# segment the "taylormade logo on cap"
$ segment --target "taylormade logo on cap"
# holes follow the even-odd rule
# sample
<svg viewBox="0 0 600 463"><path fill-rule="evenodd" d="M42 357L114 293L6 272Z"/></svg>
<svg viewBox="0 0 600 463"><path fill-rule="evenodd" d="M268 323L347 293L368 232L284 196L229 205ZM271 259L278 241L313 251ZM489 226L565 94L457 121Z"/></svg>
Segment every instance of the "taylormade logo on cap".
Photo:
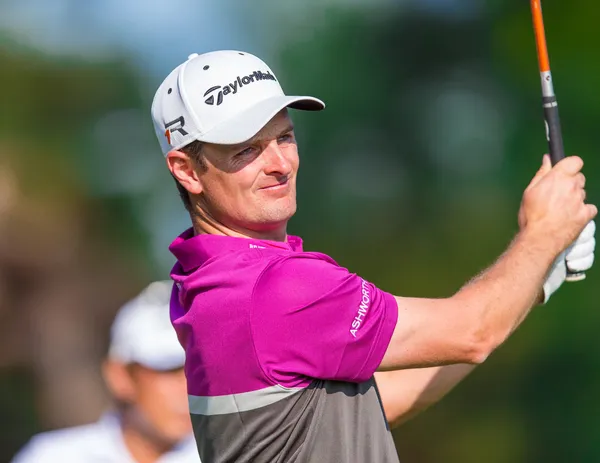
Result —
<svg viewBox="0 0 600 463"><path fill-rule="evenodd" d="M165 157L171 150L178 150L195 141L214 144L235 145L251 139L279 112L285 108L316 111L324 108L324 103L316 98L305 96L287 96L269 66L253 54L232 50L189 55L188 60L178 66L166 77L155 94L151 110L155 131Z"/></svg>
<svg viewBox="0 0 600 463"><path fill-rule="evenodd" d="M216 94L217 98L215 103L215 93L214 93L204 101L207 105L220 105L223 101L224 96L231 94L236 94L244 85L248 85L254 82L265 80L271 80L276 81L277 79L268 70L266 73L259 70L249 75L243 77L239 76L232 83L221 86L214 86L208 89L204 94L205 97L213 92L220 89Z"/></svg>

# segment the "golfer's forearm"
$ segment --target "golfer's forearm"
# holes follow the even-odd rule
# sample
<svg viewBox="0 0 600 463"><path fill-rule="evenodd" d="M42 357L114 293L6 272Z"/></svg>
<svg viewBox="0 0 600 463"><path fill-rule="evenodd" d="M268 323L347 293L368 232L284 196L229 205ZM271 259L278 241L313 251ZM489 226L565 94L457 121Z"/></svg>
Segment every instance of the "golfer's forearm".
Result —
<svg viewBox="0 0 600 463"><path fill-rule="evenodd" d="M509 248L494 265L464 286L452 299L460 313L468 313L477 329L476 336L482 344L482 361L510 335L539 301L544 279L555 257L554 253L548 249L547 243L533 234L523 232L517 236Z"/></svg>
<svg viewBox="0 0 600 463"><path fill-rule="evenodd" d="M461 364L479 364L510 335L526 316L539 299L544 279L556 254L552 251L552 243L548 242L542 233L522 232L513 241L505 253L489 268L464 286L453 296L441 299L396 297L398 313L395 329L378 370L382 371Z"/></svg>
<svg viewBox="0 0 600 463"><path fill-rule="evenodd" d="M474 369L475 365L458 364L448 366L380 372L375 373L375 377L387 420L392 428L404 423L440 400L449 392Z"/></svg>
<svg viewBox="0 0 600 463"><path fill-rule="evenodd" d="M534 236L523 233L515 238L511 245L495 264L468 283L451 298L437 301L419 301L419 309L431 313L434 309L437 315L424 317L429 323L417 324L413 331L427 333L424 338L414 341L415 335L394 338L380 370L391 368L407 368L407 364L456 363L468 363L472 365L450 365L427 368L377 372L376 379L388 421L393 426L403 423L442 398L474 368L474 364L480 363L510 335L537 302L544 279L554 255ZM403 309L403 301L399 300L399 310Z"/></svg>

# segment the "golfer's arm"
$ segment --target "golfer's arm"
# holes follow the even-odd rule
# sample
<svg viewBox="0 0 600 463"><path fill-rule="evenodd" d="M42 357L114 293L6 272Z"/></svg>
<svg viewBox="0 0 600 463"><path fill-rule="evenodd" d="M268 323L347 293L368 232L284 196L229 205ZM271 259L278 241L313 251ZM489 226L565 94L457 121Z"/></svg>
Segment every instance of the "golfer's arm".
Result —
<svg viewBox="0 0 600 463"><path fill-rule="evenodd" d="M555 256L542 233L534 234L523 231L517 235L507 250L495 264L461 288L454 296L442 299L406 298L397 297L398 315L396 327L381 364L379 370L395 370L454 364L480 364L512 333L539 300L544 279Z"/></svg>
<svg viewBox="0 0 600 463"><path fill-rule="evenodd" d="M474 369L477 365L458 364L449 366L379 372L375 373L375 377L387 420L392 428L404 423L440 400Z"/></svg>

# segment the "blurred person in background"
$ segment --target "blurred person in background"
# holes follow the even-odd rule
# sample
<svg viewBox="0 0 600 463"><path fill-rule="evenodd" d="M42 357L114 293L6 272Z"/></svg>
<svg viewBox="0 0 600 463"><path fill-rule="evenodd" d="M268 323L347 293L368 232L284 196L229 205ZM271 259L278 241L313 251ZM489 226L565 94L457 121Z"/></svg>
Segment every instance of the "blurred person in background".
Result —
<svg viewBox="0 0 600 463"><path fill-rule="evenodd" d="M119 310L111 328L109 352L102 366L102 374L114 403L113 409L106 412L96 423L38 434L31 439L13 459L13 463L187 463L199 463L200 461L191 431L191 424L188 409L184 371L185 354L178 341L169 318L169 306L172 284L166 280L152 283Z"/></svg>
<svg viewBox="0 0 600 463"><path fill-rule="evenodd" d="M321 110L325 104L314 97L286 96L270 68L257 57L238 51L222 51L192 56L167 76L155 94L151 115L164 156L190 215L192 226L173 241L170 248L178 261L170 274L175 281L170 315L185 350L190 412L201 457L204 463L289 461L334 463L399 462L390 429L441 399L477 365L481 363L513 333L534 306L544 302L564 283L567 267L574 272L590 269L594 259L596 206L585 203L585 180L581 158L570 156L553 167L547 155L524 193L518 216L519 232L496 262L449 297L433 299L394 296L344 268L327 255L303 251L301 238L287 234L288 222L296 212L296 182L299 160L294 127L286 109Z"/></svg>

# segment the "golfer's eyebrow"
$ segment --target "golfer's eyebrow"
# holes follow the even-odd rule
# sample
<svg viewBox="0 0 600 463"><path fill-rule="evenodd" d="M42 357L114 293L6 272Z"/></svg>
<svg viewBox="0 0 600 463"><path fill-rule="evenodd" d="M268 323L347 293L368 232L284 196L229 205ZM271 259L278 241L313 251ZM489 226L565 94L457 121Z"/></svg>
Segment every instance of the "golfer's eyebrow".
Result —
<svg viewBox="0 0 600 463"><path fill-rule="evenodd" d="M261 137L256 137L256 136L246 142L239 144L231 146L230 151L237 151L245 148L262 139ZM290 122L287 126L278 133L274 138L278 138L291 132L294 130L294 125Z"/></svg>
<svg viewBox="0 0 600 463"><path fill-rule="evenodd" d="M278 138L294 130L294 125L291 123L289 123L286 128L282 130L279 134L277 138Z"/></svg>
<svg viewBox="0 0 600 463"><path fill-rule="evenodd" d="M290 132L294 129L293 122L292 124L291 122L287 124L285 128L284 128L274 137L272 137L276 139L279 138L284 135L288 134ZM248 142L249 144L253 143L262 139L261 137L255 137Z"/></svg>

